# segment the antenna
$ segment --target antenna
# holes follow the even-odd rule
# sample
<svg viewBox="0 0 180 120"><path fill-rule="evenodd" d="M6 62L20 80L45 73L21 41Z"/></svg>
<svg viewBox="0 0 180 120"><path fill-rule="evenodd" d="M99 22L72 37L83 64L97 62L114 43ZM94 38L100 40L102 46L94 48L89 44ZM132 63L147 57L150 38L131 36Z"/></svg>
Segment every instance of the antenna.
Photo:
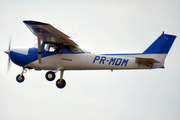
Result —
<svg viewBox="0 0 180 120"><path fill-rule="evenodd" d="M72 36L72 39L76 37L78 34L75 33L75 36Z"/></svg>
<svg viewBox="0 0 180 120"><path fill-rule="evenodd" d="M76 34L76 31L75 33L73 29L68 35L69 36L73 39L74 38L79 34Z"/></svg>
<svg viewBox="0 0 180 120"><path fill-rule="evenodd" d="M94 49L93 53L93 55L95 51L98 47L98 46Z"/></svg>
<svg viewBox="0 0 180 120"><path fill-rule="evenodd" d="M75 30L73 30L67 35L70 36L70 34Z"/></svg>

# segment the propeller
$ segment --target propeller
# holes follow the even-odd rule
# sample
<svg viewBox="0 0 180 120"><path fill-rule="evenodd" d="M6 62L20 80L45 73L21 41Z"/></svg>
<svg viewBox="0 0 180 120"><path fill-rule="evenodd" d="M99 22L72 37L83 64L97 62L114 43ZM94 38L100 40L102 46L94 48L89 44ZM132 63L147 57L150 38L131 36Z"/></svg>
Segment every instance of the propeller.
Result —
<svg viewBox="0 0 180 120"><path fill-rule="evenodd" d="M8 50L5 51L5 53L7 53L9 55L7 68L7 72L9 72L11 65L10 53L11 47L11 37L9 40L9 46Z"/></svg>

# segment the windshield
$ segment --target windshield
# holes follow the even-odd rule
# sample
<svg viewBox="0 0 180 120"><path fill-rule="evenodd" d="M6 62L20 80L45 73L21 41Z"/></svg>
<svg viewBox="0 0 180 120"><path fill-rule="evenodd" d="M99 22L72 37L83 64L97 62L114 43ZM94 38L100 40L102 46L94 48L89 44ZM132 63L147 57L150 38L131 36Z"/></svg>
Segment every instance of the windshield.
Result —
<svg viewBox="0 0 180 120"><path fill-rule="evenodd" d="M32 47L38 49L38 43L37 43ZM42 42L41 40L41 44L42 46Z"/></svg>
<svg viewBox="0 0 180 120"><path fill-rule="evenodd" d="M38 44L37 43L32 47L38 49Z"/></svg>

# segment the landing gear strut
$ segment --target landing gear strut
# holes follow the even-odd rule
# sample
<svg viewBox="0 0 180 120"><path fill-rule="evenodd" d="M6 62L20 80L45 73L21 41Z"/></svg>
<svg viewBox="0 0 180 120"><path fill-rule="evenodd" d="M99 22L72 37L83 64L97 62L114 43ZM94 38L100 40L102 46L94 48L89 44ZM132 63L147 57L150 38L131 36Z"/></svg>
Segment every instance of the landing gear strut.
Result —
<svg viewBox="0 0 180 120"><path fill-rule="evenodd" d="M16 79L18 83L22 83L25 79L24 75L22 75L28 71L23 67L23 69L20 75L19 73L16 77Z"/></svg>
<svg viewBox="0 0 180 120"><path fill-rule="evenodd" d="M66 82L63 78L63 76L64 70L60 70L61 72L60 77L61 78L56 81L56 86L61 89L65 87L66 86ZM47 72L45 76L48 81L53 81L55 79L56 75L55 74L58 70L59 72L59 68L56 72L50 71Z"/></svg>
<svg viewBox="0 0 180 120"><path fill-rule="evenodd" d="M63 78L63 76L64 70L61 70L60 79L59 78L56 82L56 86L59 88L64 88L66 86L66 82Z"/></svg>

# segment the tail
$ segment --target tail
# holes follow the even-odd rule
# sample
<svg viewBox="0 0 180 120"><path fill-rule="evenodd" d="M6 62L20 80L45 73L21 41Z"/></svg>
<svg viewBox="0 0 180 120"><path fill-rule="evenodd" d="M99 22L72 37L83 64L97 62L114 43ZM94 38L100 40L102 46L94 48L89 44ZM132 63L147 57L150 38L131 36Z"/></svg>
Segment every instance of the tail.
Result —
<svg viewBox="0 0 180 120"><path fill-rule="evenodd" d="M146 64L150 62L150 65L154 68L164 68L164 61L174 41L176 37L175 35L163 34L165 33L161 34L161 36L154 41L142 54L146 56L145 58L136 58L136 62L142 63Z"/></svg>
<svg viewBox="0 0 180 120"><path fill-rule="evenodd" d="M143 53L144 54L168 54L169 51L176 37L177 36L165 34L162 34L159 38L154 41Z"/></svg>

